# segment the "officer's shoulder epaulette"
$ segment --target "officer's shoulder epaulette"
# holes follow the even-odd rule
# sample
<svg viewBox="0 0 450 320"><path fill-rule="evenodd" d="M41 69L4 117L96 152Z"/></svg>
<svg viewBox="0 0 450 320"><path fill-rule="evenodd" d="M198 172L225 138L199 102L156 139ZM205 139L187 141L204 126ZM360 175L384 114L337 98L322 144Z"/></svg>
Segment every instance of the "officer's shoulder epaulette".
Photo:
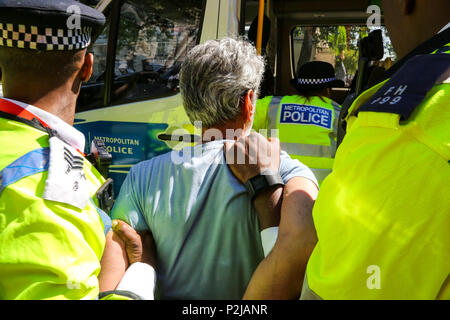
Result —
<svg viewBox="0 0 450 320"><path fill-rule="evenodd" d="M446 76L450 76L450 55L446 54L429 54L415 56L405 63L405 65L395 73L393 77L382 87L378 91L370 100L359 108L358 112L368 111L399 114L402 121L408 120L415 109L424 100L428 93L439 80Z"/></svg>
<svg viewBox="0 0 450 320"><path fill-rule="evenodd" d="M68 204L83 210L89 202L90 197L87 178L84 171L85 159L72 147L55 136L49 138L50 150L50 155L46 185L43 196L43 199L58 202Z"/></svg>

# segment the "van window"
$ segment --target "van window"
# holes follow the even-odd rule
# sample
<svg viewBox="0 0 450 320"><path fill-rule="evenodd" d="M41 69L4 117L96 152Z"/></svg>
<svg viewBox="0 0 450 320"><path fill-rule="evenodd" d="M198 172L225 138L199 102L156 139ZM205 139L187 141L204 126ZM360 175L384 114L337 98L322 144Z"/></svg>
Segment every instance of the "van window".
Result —
<svg viewBox="0 0 450 320"><path fill-rule="evenodd" d="M105 12L107 19L107 21L104 29L100 36L96 39L95 43L90 46L88 50L94 54L94 60L93 73L88 82L83 84L77 102L77 112L80 112L105 106L104 105L105 75L106 65L109 30L109 9ZM101 1L97 0L82 0L81 2L94 8Z"/></svg>
<svg viewBox="0 0 450 320"><path fill-rule="evenodd" d="M106 64L109 29L109 24L89 50L94 54L94 62L93 73L89 81L82 86L77 102L77 112L81 112L99 107L103 107L104 103L105 77Z"/></svg>
<svg viewBox="0 0 450 320"><path fill-rule="evenodd" d="M141 100L165 97L179 93L179 73L181 65L188 51L198 43L203 9L203 0L177 1L179 0L151 1L134 0L125 2L121 8L115 64L115 74L112 92L112 104L118 104Z"/></svg>
<svg viewBox="0 0 450 320"><path fill-rule="evenodd" d="M331 63L335 69L337 79L343 80L347 87L350 87L358 67L358 43L361 38L366 36L373 30L363 26L354 25L350 26L335 26L298 26L293 29L291 34L292 44L292 58L293 70L296 74L301 66L307 62L312 61L323 61ZM394 50L387 32L386 28L382 27L384 41L385 55L379 63L381 67L388 66L396 59Z"/></svg>

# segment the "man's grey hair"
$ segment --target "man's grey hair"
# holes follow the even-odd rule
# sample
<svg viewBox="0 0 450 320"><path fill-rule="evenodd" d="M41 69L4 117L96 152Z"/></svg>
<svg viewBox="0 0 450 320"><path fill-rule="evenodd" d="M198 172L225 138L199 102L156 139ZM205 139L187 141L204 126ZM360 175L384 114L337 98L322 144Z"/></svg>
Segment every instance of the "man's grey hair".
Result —
<svg viewBox="0 0 450 320"><path fill-rule="evenodd" d="M182 94L184 107L191 122L201 121L202 128L209 128L222 125L228 121L237 120L242 111L240 106L244 96L249 90L253 90L256 98L264 71L264 59L258 55L255 47L247 41L240 39L224 38L220 40L212 40L193 48L188 54L182 66L180 74L180 89Z"/></svg>

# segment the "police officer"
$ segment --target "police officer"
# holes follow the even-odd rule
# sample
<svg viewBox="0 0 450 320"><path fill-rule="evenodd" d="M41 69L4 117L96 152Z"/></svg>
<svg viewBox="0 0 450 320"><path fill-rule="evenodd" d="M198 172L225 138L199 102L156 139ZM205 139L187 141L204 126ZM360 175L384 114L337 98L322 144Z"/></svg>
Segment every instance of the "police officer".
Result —
<svg viewBox="0 0 450 320"><path fill-rule="evenodd" d="M4 98L0 102L0 299L90 299L98 297L100 264L106 241L105 235L111 227L111 220L100 208L95 195L105 180L84 157L84 135L72 127L75 111L75 107L81 84L91 77L93 66L93 55L86 51L105 23L105 17L99 12L76 1L0 0L0 65L2 76Z"/></svg>
<svg viewBox="0 0 450 320"><path fill-rule="evenodd" d="M386 74L386 80L363 93L350 108L347 134L337 152L332 173L325 181L313 209L314 224L291 218L297 215L295 210L281 210L280 236L271 254L260 264L247 289L246 298L253 299L295 298L299 296L303 299L450 299L450 164L449 106L450 96L449 78L450 74L450 3L445 0L428 1L422 0L383 0L386 24L399 60ZM304 234L317 234L318 241L310 257L304 249ZM250 165L232 165L234 172L252 170ZM289 255L281 249L289 244ZM284 277L279 276L281 269Z"/></svg>
<svg viewBox="0 0 450 320"><path fill-rule="evenodd" d="M292 84L298 89L299 94L290 96L268 96L257 101L253 129L257 131L268 128L270 136L272 130L277 129L282 147L293 159L298 159L312 170L320 184L331 171L336 150L337 124L340 111L340 105L330 99L332 87L342 87L345 83L336 79L333 66L327 62L313 61L305 64L299 69L298 78L293 80Z"/></svg>

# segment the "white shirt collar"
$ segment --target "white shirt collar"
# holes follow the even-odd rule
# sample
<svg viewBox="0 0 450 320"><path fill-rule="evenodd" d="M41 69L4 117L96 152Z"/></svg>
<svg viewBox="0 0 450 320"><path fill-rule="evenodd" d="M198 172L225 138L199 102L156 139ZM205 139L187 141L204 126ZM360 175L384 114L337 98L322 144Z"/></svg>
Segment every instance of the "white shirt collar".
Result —
<svg viewBox="0 0 450 320"><path fill-rule="evenodd" d="M444 31L449 28L450 28L450 22L442 28L438 33L438 34Z"/></svg>
<svg viewBox="0 0 450 320"><path fill-rule="evenodd" d="M83 134L79 131L62 120L58 117L42 109L36 107L16 100L3 98L25 109L46 123L54 130L58 133L58 135L62 138L73 147L83 152L85 145L85 138Z"/></svg>

